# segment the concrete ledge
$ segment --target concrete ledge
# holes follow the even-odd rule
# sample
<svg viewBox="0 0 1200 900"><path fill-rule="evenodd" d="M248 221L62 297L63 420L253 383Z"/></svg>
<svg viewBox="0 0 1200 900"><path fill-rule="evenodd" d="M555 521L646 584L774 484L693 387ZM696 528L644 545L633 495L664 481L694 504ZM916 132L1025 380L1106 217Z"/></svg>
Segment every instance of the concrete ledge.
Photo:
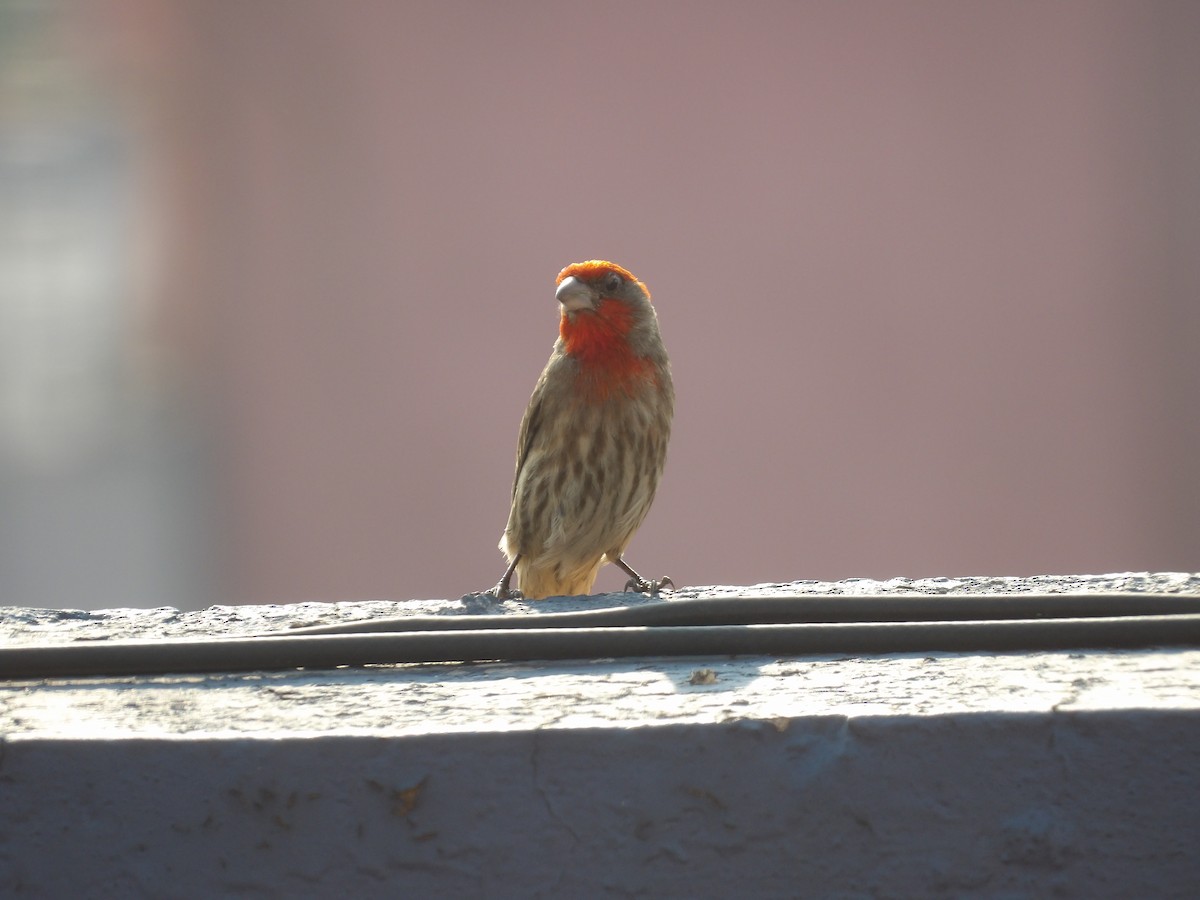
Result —
<svg viewBox="0 0 1200 900"><path fill-rule="evenodd" d="M1200 880L1200 650L1155 650L857 657L642 659L569 664L430 665L206 676L73 679L0 683L0 892L22 896L260 896L647 897L1188 896ZM229 634L409 612L461 615L473 610L537 615L527 605L465 600L215 609L196 614L154 609L84 613L0 610L4 643L219 632ZM1200 575L1116 575L1091 578L894 580L757 586L753 593L942 593L1116 590L1200 593ZM623 595L537 604L537 612L627 602ZM681 591L682 596L732 595L746 588Z"/></svg>

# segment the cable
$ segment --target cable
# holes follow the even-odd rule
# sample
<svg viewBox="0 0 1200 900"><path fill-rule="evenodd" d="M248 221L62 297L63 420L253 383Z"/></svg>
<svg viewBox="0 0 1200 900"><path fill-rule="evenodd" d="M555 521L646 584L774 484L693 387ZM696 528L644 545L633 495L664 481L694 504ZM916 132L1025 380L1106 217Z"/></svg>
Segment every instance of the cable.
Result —
<svg viewBox="0 0 1200 900"><path fill-rule="evenodd" d="M637 607L544 615L419 617L421 629L397 633L307 634L282 633L252 637L106 641L0 649L0 678L16 679L270 670L407 663L586 659L640 656L689 656L835 654L906 652L989 652L1200 645L1200 597L1188 595L1087 594L1079 595L999 596L762 598L665 602ZM571 626L586 617L605 616L731 618L739 608L747 617L777 615L798 603L812 612L843 604L846 622ZM861 621L852 616L896 612L911 601L910 612L941 613L972 599L977 612L1021 614L1014 618ZM1067 610L1070 617L1032 618L1035 599L1044 602L1038 611ZM1108 614L1081 616L1080 608L1105 610ZM504 619L504 627L470 628L463 625L493 624ZM1111 614L1135 607L1145 615ZM441 619L446 627L430 629L433 619ZM555 616L553 627L542 625Z"/></svg>
<svg viewBox="0 0 1200 900"><path fill-rule="evenodd" d="M643 605L568 612L515 615L488 615L476 614L396 617L292 628L277 634L296 635L349 634L451 630L635 626L867 622L942 621L1060 618L1200 613L1200 595L1125 593L1097 594L870 595L807 595L768 597L722 598L661 601Z"/></svg>

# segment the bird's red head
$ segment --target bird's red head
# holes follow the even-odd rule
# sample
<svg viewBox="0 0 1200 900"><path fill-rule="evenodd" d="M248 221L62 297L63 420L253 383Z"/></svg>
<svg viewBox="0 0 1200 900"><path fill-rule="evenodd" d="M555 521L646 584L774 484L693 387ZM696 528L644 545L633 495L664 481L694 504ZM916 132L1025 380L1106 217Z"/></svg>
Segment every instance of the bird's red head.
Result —
<svg viewBox="0 0 1200 900"><path fill-rule="evenodd" d="M564 280L574 277L583 283L600 285L607 275L614 274L621 277L624 281L638 286L649 300L651 294L645 284L641 282L629 271L621 266L606 260L590 260L569 265L561 270L556 279L556 285L561 285Z"/></svg>
<svg viewBox="0 0 1200 900"><path fill-rule="evenodd" d="M556 296L562 306L560 333L565 351L573 356L592 372L604 371L625 381L635 374L640 376L649 372L650 365L645 358L646 343L659 341L649 290L628 270L610 261L591 260L566 266L558 275Z"/></svg>

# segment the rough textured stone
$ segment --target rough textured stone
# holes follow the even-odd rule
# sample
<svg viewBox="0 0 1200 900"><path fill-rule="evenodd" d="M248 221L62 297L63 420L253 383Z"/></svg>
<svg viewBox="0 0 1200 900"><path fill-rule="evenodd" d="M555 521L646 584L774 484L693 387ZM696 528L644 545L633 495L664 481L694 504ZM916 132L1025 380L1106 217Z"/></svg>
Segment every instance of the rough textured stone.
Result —
<svg viewBox="0 0 1200 900"><path fill-rule="evenodd" d="M247 606L214 606L204 610L183 612L169 607L149 609L76 610L0 607L0 646L79 640L199 636L210 634L234 636L249 635L311 625L410 615L468 615L472 613L523 615L658 602L640 594L612 593L582 598L555 598L538 602L500 601L482 594L467 595L457 600L374 600L331 603L309 602L285 605ZM1113 592L1200 593L1200 573L1122 573L1088 576L979 577L872 580L863 578L833 582L800 581L742 586L685 587L666 595L673 599L750 596L912 594L924 595Z"/></svg>
<svg viewBox="0 0 1200 900"><path fill-rule="evenodd" d="M1199 881L1200 649L1132 651L606 660L559 663L395 666L245 674L44 680L0 683L0 893L28 896L264 896L647 897L830 896L846 897L1187 896ZM208 634L243 634L368 617L481 612L521 615L649 600L620 595L529 604L483 599L215 608L201 612L0 610L4 644ZM1069 578L869 580L691 589L678 596L1135 591L1200 593L1200 575L1135 574Z"/></svg>

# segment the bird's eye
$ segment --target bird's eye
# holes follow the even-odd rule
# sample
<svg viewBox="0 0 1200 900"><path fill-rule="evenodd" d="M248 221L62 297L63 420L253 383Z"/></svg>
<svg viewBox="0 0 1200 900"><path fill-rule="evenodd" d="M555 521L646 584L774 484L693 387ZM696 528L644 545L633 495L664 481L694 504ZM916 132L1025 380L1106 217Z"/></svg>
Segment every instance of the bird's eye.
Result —
<svg viewBox="0 0 1200 900"><path fill-rule="evenodd" d="M621 287L623 279L618 273L612 272L605 277L603 284L606 291L612 292L617 290Z"/></svg>

